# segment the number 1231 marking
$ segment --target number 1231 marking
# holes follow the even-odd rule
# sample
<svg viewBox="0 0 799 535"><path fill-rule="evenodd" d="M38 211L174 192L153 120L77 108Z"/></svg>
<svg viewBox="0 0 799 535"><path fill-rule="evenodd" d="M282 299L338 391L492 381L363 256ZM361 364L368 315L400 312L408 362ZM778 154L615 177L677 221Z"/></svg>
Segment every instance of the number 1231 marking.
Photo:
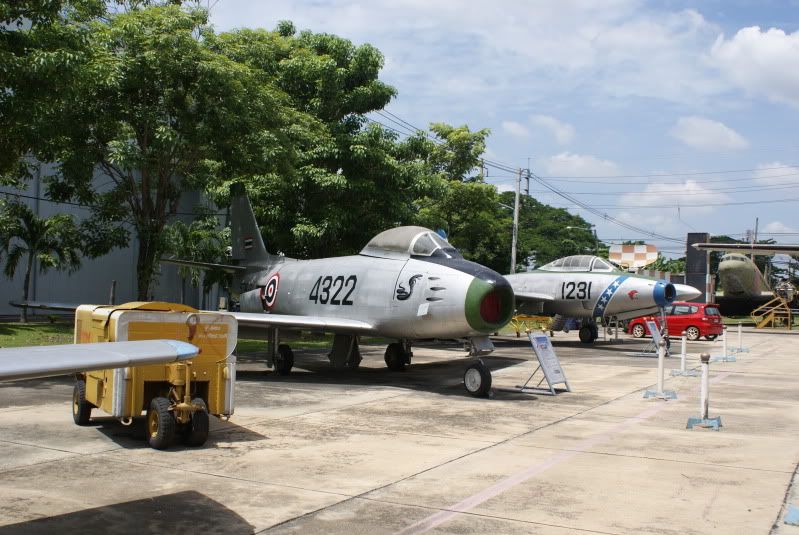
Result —
<svg viewBox="0 0 799 535"><path fill-rule="evenodd" d="M561 299L591 300L592 282L586 282L566 282L562 283L561 294Z"/></svg>

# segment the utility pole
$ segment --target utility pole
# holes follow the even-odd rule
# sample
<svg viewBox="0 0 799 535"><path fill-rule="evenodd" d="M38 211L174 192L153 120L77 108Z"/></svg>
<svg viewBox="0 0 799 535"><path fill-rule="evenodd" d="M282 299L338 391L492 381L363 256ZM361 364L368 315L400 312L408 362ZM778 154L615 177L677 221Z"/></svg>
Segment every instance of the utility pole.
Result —
<svg viewBox="0 0 799 535"><path fill-rule="evenodd" d="M512 233L511 261L510 272L511 274L515 273L516 265L517 244L518 234L518 226L519 212L520 196L522 169L520 168L518 172L516 183L515 198Z"/></svg>

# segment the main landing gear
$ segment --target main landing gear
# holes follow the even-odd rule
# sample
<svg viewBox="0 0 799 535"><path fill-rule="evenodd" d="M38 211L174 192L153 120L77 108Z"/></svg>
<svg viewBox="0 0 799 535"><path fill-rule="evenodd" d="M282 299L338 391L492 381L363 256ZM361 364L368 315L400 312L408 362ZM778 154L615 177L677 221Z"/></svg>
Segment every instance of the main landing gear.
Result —
<svg viewBox="0 0 799 535"><path fill-rule="evenodd" d="M593 343L599 336L598 327L594 321L583 322L579 330L579 338L581 342L586 344Z"/></svg>
<svg viewBox="0 0 799 535"><path fill-rule="evenodd" d="M407 341L402 341L389 344L385 352L384 359L388 368L393 371L404 371L407 365L410 365L413 354L411 350L411 344Z"/></svg>

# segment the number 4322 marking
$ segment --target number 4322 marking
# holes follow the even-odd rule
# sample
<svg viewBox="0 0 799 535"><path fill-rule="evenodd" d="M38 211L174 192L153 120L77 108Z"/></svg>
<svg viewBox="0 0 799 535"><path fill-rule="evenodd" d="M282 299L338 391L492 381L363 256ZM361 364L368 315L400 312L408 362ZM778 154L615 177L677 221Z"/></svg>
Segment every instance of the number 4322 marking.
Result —
<svg viewBox="0 0 799 535"><path fill-rule="evenodd" d="M349 277L341 276L320 276L315 283L309 295L309 300L319 304L342 305L353 305L353 301L350 298L357 284L357 276L351 274ZM343 291L346 291L342 298L338 298Z"/></svg>

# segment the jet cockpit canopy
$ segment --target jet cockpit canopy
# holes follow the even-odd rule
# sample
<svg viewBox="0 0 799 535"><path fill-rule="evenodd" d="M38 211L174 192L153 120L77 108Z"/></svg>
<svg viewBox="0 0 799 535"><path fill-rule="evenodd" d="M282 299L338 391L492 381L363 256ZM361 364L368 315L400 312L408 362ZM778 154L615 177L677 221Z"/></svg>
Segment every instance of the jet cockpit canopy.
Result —
<svg viewBox="0 0 799 535"><path fill-rule="evenodd" d="M608 261L599 257L591 255L574 255L557 259L537 269L548 271L595 272L609 272L617 269Z"/></svg>
<svg viewBox="0 0 799 535"><path fill-rule="evenodd" d="M374 237L361 251L360 255L384 258L435 257L452 258L462 258L461 253L435 232L429 229L418 226L403 226L384 231Z"/></svg>

